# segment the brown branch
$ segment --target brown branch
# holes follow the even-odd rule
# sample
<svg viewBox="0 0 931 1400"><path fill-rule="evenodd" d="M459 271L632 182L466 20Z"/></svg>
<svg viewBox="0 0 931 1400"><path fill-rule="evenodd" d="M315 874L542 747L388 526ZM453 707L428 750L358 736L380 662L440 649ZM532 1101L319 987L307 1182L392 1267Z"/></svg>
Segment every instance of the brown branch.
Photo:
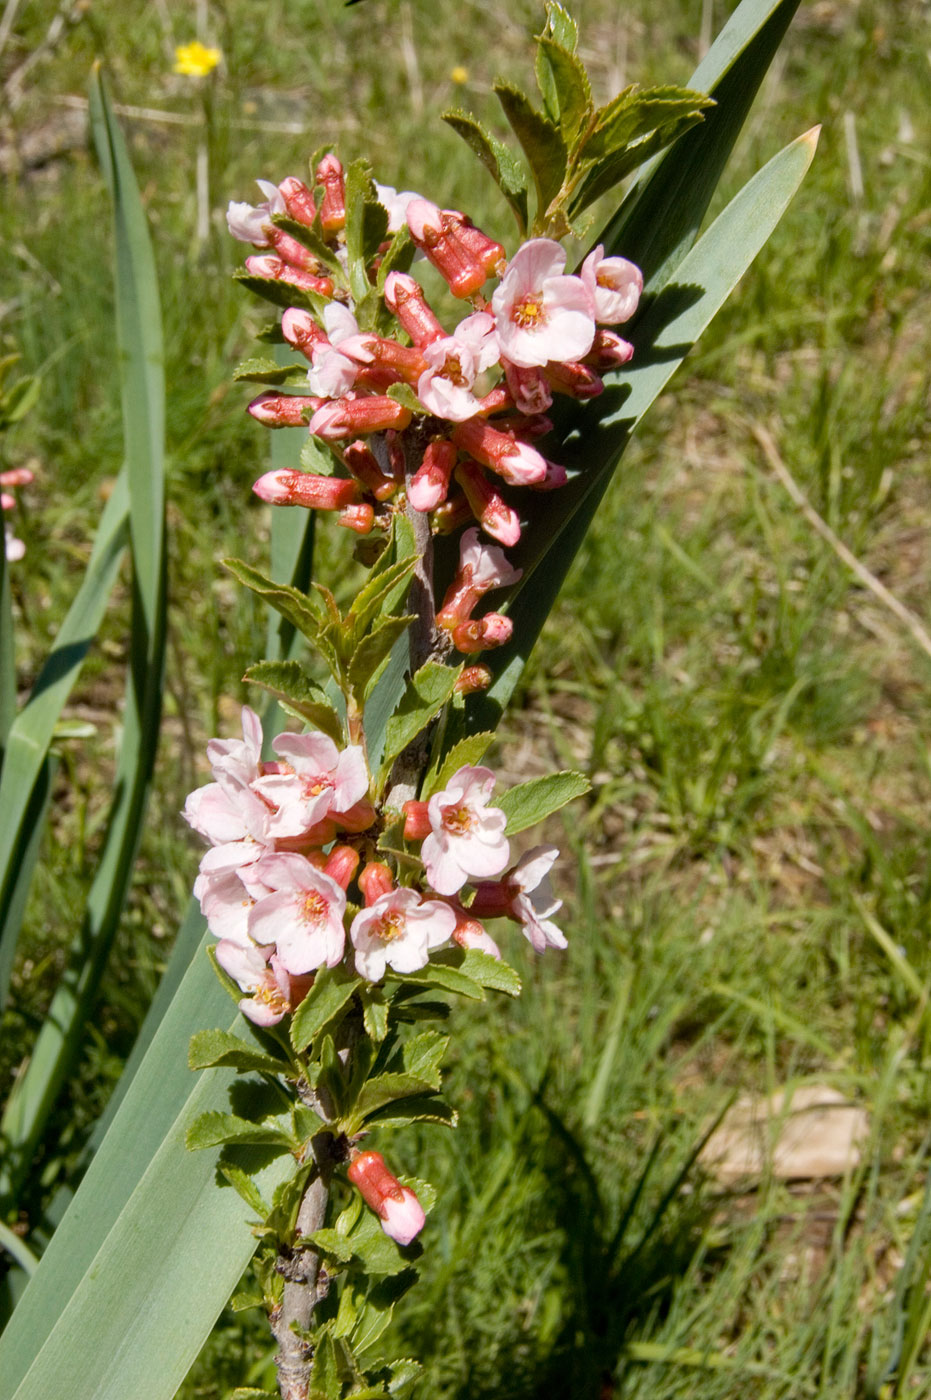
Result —
<svg viewBox="0 0 931 1400"><path fill-rule="evenodd" d="M279 1348L275 1360L278 1373L278 1383L282 1400L308 1400L313 1359L312 1345L304 1336L309 1329L316 1304L326 1292L321 1286L319 1255L312 1249L305 1248L288 1252L280 1250L277 1267L285 1279L282 1302L271 1314L270 1326ZM323 1227L328 1203L331 1165L329 1135L322 1134L313 1140L318 1169L305 1190L296 1221L296 1238L304 1237Z"/></svg>

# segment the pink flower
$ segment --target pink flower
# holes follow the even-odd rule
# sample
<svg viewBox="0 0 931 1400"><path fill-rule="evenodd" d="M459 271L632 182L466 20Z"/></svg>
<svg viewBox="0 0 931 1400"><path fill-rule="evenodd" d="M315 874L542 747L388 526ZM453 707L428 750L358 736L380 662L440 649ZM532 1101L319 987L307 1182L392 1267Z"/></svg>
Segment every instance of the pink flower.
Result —
<svg viewBox="0 0 931 1400"><path fill-rule="evenodd" d="M337 398L347 393L352 387L360 371L360 365L337 349L341 342L359 334L358 324L352 312L340 302L329 302L324 310L324 321L327 339L318 340L309 346L312 364L307 376L312 393L327 398Z"/></svg>
<svg viewBox="0 0 931 1400"><path fill-rule="evenodd" d="M499 353L493 318L486 313L479 312L463 320L452 335L435 340L423 348L422 353L428 367L418 379L417 394L428 411L451 421L461 422L479 412L481 405L471 390L479 373L497 361Z"/></svg>
<svg viewBox="0 0 931 1400"><path fill-rule="evenodd" d="M351 1163L347 1173L349 1180L359 1191L363 1199L379 1216L385 1233L402 1245L408 1245L424 1226L425 1214L414 1192L400 1183L388 1169L380 1152L366 1151L358 1154Z"/></svg>
<svg viewBox="0 0 931 1400"><path fill-rule="evenodd" d="M552 239L533 239L518 250L493 296L492 303L502 355L522 367L541 366L552 360L559 361L580 359L591 347L595 332L590 295L580 277L562 275L566 259L566 251Z"/></svg>
<svg viewBox="0 0 931 1400"><path fill-rule="evenodd" d="M228 206L227 221L230 234L239 241L250 243L257 247L270 247L268 230L275 227L271 222L272 215L288 213L286 201L277 186L268 181L260 179L256 181L265 197L265 201L255 206L242 202L231 201Z"/></svg>
<svg viewBox="0 0 931 1400"><path fill-rule="evenodd" d="M346 813L367 794L369 781L363 750L358 746L350 746L340 751L332 740L322 733L281 734L273 742L274 751L283 761L284 770L258 777L252 787L274 810L269 819L269 832L275 839L300 836L333 813Z"/></svg>
<svg viewBox="0 0 931 1400"><path fill-rule="evenodd" d="M263 1026L276 1025L306 995L311 979L305 977L291 978L278 957L272 952L269 962L254 945L245 947L233 942L222 941L217 944L216 953L218 963L241 988L250 994L238 1003L241 1012L256 1024Z"/></svg>
<svg viewBox="0 0 931 1400"><path fill-rule="evenodd" d="M227 739L213 738L208 741L206 751L214 778L221 783L227 780L227 785L246 786L259 776L263 738L262 725L258 715L249 706L244 706L241 715L243 739Z"/></svg>
<svg viewBox="0 0 931 1400"><path fill-rule="evenodd" d="M426 901L413 889L401 888L381 895L355 917L350 928L350 937L355 948L355 969L370 981L377 982L383 977L387 966L401 973L413 972L427 965L430 950L448 941L455 930L456 918L449 906L439 901Z"/></svg>
<svg viewBox="0 0 931 1400"><path fill-rule="evenodd" d="M636 311L643 288L643 278L640 269L630 261L621 257L603 257L603 245L599 244L584 260L580 275L588 293L594 319L601 323L613 324L627 321Z"/></svg>
<svg viewBox="0 0 931 1400"><path fill-rule="evenodd" d="M277 853L264 856L257 864L256 873L273 891L257 901L249 917L249 936L260 945L277 945L277 954L283 968L291 974L310 973L323 965L334 966L342 959L345 942L343 919L346 907L346 895L337 882L318 869L302 856L294 853Z"/></svg>
<svg viewBox="0 0 931 1400"><path fill-rule="evenodd" d="M26 550L25 543L8 531L5 531L4 535L5 555L6 560L10 562L18 562L24 557Z"/></svg>
<svg viewBox="0 0 931 1400"><path fill-rule="evenodd" d="M454 895L470 876L488 877L499 874L508 863L509 843L504 833L507 819L504 812L488 805L495 783L495 775L486 767L465 765L453 775L446 788L429 799L428 806L431 834L424 840L421 852L430 886L441 895Z"/></svg>
<svg viewBox="0 0 931 1400"><path fill-rule="evenodd" d="M500 548L480 542L478 528L474 527L464 532L460 540L460 558L457 573L445 596L442 608L437 615L437 622L444 627L452 627L469 618L478 601L489 591L516 583L522 576L522 570L512 568Z"/></svg>
<svg viewBox="0 0 931 1400"><path fill-rule="evenodd" d="M213 846L223 846L232 843L256 843L261 846L269 846L272 839L269 828L269 808L249 786L237 784L225 776L224 781L207 784L191 793L186 800L182 815L192 828Z"/></svg>
<svg viewBox="0 0 931 1400"><path fill-rule="evenodd" d="M567 941L561 931L549 918L562 907L562 901L554 897L549 882L549 872L559 853L557 847L537 846L525 853L518 863L500 882L478 884L468 913L477 918L507 916L520 923L524 934L537 952L542 953L548 947L566 948Z"/></svg>

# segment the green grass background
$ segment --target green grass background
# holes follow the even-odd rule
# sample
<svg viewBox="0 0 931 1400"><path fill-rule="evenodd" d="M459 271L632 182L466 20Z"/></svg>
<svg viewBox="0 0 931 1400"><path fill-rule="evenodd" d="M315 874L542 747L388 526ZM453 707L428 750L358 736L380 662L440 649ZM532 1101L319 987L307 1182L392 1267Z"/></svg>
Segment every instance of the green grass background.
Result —
<svg viewBox="0 0 931 1400"><path fill-rule="evenodd" d="M928 615L931 166L931 10L922 0L820 0L803 6L755 107L715 207L786 141L821 121L822 142L809 178L774 237L630 448L540 643L492 757L508 781L571 764L592 776L594 795L545 833L564 848L557 874L571 949L539 960L513 946L527 983L521 1003L454 1010L450 1089L462 1126L410 1135L400 1167L437 1183L441 1198L425 1235L424 1276L387 1337L390 1351L425 1361L424 1395L448 1397L914 1397L931 1394L925 1291L931 1248L924 1198L929 1128L930 661L810 528L769 468L752 428L762 424L817 511L866 564L918 615ZM332 140L344 159L368 155L379 179L461 208L513 247L509 218L487 177L438 114L459 103L501 128L490 88L499 72L528 85L538 6L526 0L368 0L348 10L330 0L208 5L205 37L223 49L223 67L203 84L171 74L175 45L195 38L195 7L170 1L127 7L104 0L71 9L59 39L43 52L55 4L23 4L0 60L0 354L16 349L44 382L41 405L6 442L7 457L37 470L14 520L28 557L13 570L21 686L28 687L75 589L121 448L105 191L86 146L68 137L91 61L101 55L117 103L195 118L208 106L211 229L198 243L194 186L198 127L123 115L159 260L168 357L171 629L159 781L120 941L72 1092L59 1106L30 1197L37 1213L64 1175L113 1086L167 955L200 855L178 814L186 791L205 778L204 739L234 728L243 670L261 649L265 618L216 562L231 553L263 562L269 513L249 496L269 447L229 375L267 317L229 282L242 251L225 235L225 202L254 196L253 180L303 172L309 151ZM129 606L123 590L67 713L84 735L60 743L64 760L4 1034L0 1086L9 1084L47 1008L91 873L108 800ZM828 1082L868 1109L873 1133L851 1178L790 1186L773 1178L726 1194L688 1165L708 1123L734 1096ZM598 99L627 82L686 81L706 36L734 7L722 0L573 0ZM182 1394L219 1400L236 1385L273 1383L264 1320L230 1312L222 1320ZM351 540L324 524L315 572L348 588ZM32 165L36 138L60 152ZM37 48L24 85L9 81Z"/></svg>

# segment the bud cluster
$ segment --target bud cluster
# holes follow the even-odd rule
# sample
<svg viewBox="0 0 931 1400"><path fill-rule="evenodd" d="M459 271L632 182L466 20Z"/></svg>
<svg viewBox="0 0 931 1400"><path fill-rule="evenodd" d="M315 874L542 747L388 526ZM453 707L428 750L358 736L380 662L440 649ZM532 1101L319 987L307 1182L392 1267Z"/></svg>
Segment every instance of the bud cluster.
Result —
<svg viewBox="0 0 931 1400"><path fill-rule="evenodd" d="M379 814L369 797L369 780L363 748L353 745L341 749L323 733L283 734L274 739L275 760L262 761L262 724L250 708L242 710L242 740L211 740L207 747L214 780L189 795L184 818L212 846L202 859L195 890L211 932L218 938L217 961L245 994L239 1007L255 1024L276 1025L300 1003L318 969L349 960L358 976L380 983L389 968L402 976L425 967L431 950L451 942L501 956L478 916L512 918L536 950L567 945L550 917L561 906L548 889L547 875L558 853L554 847L535 847L506 872L511 857L504 812L490 804L496 777L485 767L464 766L429 801L406 803L404 834L411 851L399 877L378 854Z"/></svg>
<svg viewBox="0 0 931 1400"><path fill-rule="evenodd" d="M565 274L566 252L554 239L534 238L522 245L508 262L505 248L456 210L443 209L416 194L375 186L392 234L405 228L418 252L441 274L454 296L469 303L470 311L451 331L444 327L414 276L394 269L383 279L383 302L397 326L393 337L360 328L349 293L305 246L273 221L282 214L311 228L345 268L346 190L341 162L330 153L313 172L320 196L292 176L277 186L259 181L267 200L258 206L231 203L227 217L232 235L266 251L245 260L251 276L288 284L308 293L319 313L291 306L280 322L283 338L308 360L307 395L264 392L249 405L253 417L270 426L308 425L310 433L330 446L346 470L343 477L280 469L263 475L253 489L267 502L337 511L340 524L361 534L388 527L393 511L409 507L429 515L434 534L477 525L501 546L515 546L522 534L519 500L511 488L550 490L566 484L566 469L546 458L538 444L553 427L547 413L556 394L585 400L603 392L602 372L629 361L634 347L607 328L633 316L643 287L640 270L622 257L605 257L601 245L589 253L577 275ZM510 637L510 623L495 613L477 623L448 597L440 609L453 647L466 655L500 644ZM387 243L365 272L373 287ZM484 294L489 278L496 281L489 298Z"/></svg>

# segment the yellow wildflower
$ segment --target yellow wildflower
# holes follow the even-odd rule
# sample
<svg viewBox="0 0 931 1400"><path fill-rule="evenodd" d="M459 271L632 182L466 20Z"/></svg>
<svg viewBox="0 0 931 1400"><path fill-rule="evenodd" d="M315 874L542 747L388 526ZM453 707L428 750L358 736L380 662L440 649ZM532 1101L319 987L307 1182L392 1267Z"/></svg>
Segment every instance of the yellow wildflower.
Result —
<svg viewBox="0 0 931 1400"><path fill-rule="evenodd" d="M467 68L461 65L455 65L451 70L449 75L451 80L457 84L465 84L468 80L469 75Z"/></svg>
<svg viewBox="0 0 931 1400"><path fill-rule="evenodd" d="M199 41L194 41L188 44L176 47L175 54L176 60L173 71L184 76L201 77L208 75L220 62L222 55L218 48L208 48Z"/></svg>

